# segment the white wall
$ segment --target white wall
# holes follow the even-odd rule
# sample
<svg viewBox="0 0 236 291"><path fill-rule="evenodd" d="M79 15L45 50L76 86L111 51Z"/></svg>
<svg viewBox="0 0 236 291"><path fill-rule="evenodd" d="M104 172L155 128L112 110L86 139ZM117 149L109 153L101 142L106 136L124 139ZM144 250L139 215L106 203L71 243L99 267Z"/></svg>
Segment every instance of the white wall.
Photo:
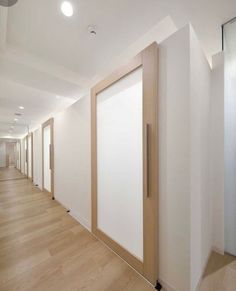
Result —
<svg viewBox="0 0 236 291"><path fill-rule="evenodd" d="M205 57L191 28L187 25L159 45L160 61L159 97L160 99L159 114L160 196L160 230L159 234L160 278L165 285L179 291L185 291L194 290L202 274L212 244L210 191L209 180L209 143L210 85L210 69ZM90 97L86 96L77 102L64 112L55 116L54 125L55 153L55 198L71 211L72 215L89 229L91 225L91 186L90 117Z"/></svg>
<svg viewBox="0 0 236 291"><path fill-rule="evenodd" d="M39 188L42 189L42 135L41 126L40 128L34 131L33 134L33 181L34 185L38 185Z"/></svg>
<svg viewBox="0 0 236 291"><path fill-rule="evenodd" d="M175 290L182 291L190 291L190 78L189 28L184 28L171 36L167 40L160 44L159 51L159 70L160 74L159 85L159 96L160 100L159 109L159 179L160 194L159 235L159 249L160 261L159 265L161 281L170 286Z"/></svg>
<svg viewBox="0 0 236 291"><path fill-rule="evenodd" d="M6 146L5 142L0 142L0 167L6 167Z"/></svg>
<svg viewBox="0 0 236 291"><path fill-rule="evenodd" d="M91 154L90 150L91 146L90 137L91 132L90 123L90 96L81 99L64 112L56 116L54 120L54 141L55 175L55 198L70 210L72 215L76 217L82 224L90 229L91 223L91 167L90 163L91 159Z"/></svg>
<svg viewBox="0 0 236 291"><path fill-rule="evenodd" d="M190 121L191 127L191 201L191 290L195 290L203 273L212 249L212 230L211 199L209 183L209 149L210 109L211 77L211 69L201 48L193 30L191 28L190 33L190 69L191 117Z"/></svg>
<svg viewBox="0 0 236 291"><path fill-rule="evenodd" d="M210 147L210 190L212 197L212 232L213 248L220 253L224 253L224 56L223 51L212 57L212 69L211 92L211 108Z"/></svg>

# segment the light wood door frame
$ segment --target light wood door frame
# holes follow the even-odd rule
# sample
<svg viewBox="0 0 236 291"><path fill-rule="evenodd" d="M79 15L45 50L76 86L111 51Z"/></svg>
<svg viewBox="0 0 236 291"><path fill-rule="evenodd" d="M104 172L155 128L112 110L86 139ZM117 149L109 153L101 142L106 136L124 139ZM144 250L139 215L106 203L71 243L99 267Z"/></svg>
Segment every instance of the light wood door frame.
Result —
<svg viewBox="0 0 236 291"><path fill-rule="evenodd" d="M92 185L92 231L98 238L104 242L113 250L154 285L158 278L158 124L157 120L158 106L158 48L157 43L153 43L134 58L127 64L114 72L107 78L100 82L91 89L91 134L92 149L91 153ZM143 240L144 250L143 261L141 261L99 229L97 223L97 113L97 95L104 90L132 72L142 66L143 74L143 174L144 172L143 181Z"/></svg>
<svg viewBox="0 0 236 291"><path fill-rule="evenodd" d="M54 120L55 119L51 118L50 119L43 123L42 126L42 185L43 191L48 192L52 195L52 199L54 199ZM49 156L50 160L51 178L51 192L44 188L44 128L50 126L50 158Z"/></svg>

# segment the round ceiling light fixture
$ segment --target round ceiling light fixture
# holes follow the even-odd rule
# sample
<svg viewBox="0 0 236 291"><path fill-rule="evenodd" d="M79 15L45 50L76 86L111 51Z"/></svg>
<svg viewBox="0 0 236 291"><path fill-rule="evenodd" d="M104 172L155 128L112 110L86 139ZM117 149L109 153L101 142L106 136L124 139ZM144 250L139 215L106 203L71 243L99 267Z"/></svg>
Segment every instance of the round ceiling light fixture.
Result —
<svg viewBox="0 0 236 291"><path fill-rule="evenodd" d="M72 16L74 11L73 12L73 7L71 3L69 1L65 1L63 2L62 2L61 6L61 10L63 14L67 17L71 17Z"/></svg>
<svg viewBox="0 0 236 291"><path fill-rule="evenodd" d="M17 3L18 0L0 0L0 6L8 7L12 6Z"/></svg>

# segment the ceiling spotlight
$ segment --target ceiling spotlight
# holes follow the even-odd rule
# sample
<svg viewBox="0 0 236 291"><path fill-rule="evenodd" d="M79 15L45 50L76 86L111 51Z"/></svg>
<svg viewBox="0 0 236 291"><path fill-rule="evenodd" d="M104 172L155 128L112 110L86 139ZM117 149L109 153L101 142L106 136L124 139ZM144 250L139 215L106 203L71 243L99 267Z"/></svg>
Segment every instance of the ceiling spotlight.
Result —
<svg viewBox="0 0 236 291"><path fill-rule="evenodd" d="M13 120L16 122L19 120L16 118Z"/></svg>
<svg viewBox="0 0 236 291"><path fill-rule="evenodd" d="M0 0L0 5L5 7L9 7L14 5L14 3L15 5L18 0Z"/></svg>
<svg viewBox="0 0 236 291"><path fill-rule="evenodd" d="M20 111L21 110L24 110L24 106L19 106Z"/></svg>
<svg viewBox="0 0 236 291"><path fill-rule="evenodd" d="M72 4L68 1L64 1L61 5L61 10L63 14L67 17L71 17L73 14L73 8Z"/></svg>

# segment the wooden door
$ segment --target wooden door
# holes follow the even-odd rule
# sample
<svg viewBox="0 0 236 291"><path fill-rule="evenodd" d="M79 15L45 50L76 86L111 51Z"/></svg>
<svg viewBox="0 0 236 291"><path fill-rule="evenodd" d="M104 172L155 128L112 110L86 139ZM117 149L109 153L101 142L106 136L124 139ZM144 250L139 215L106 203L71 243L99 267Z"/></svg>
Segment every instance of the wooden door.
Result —
<svg viewBox="0 0 236 291"><path fill-rule="evenodd" d="M158 92L157 84L158 76L158 49L157 44L153 43L133 59L126 65L122 67L92 88L91 92L92 138L92 232L154 285L158 277L158 150L158 137L157 114Z"/></svg>

